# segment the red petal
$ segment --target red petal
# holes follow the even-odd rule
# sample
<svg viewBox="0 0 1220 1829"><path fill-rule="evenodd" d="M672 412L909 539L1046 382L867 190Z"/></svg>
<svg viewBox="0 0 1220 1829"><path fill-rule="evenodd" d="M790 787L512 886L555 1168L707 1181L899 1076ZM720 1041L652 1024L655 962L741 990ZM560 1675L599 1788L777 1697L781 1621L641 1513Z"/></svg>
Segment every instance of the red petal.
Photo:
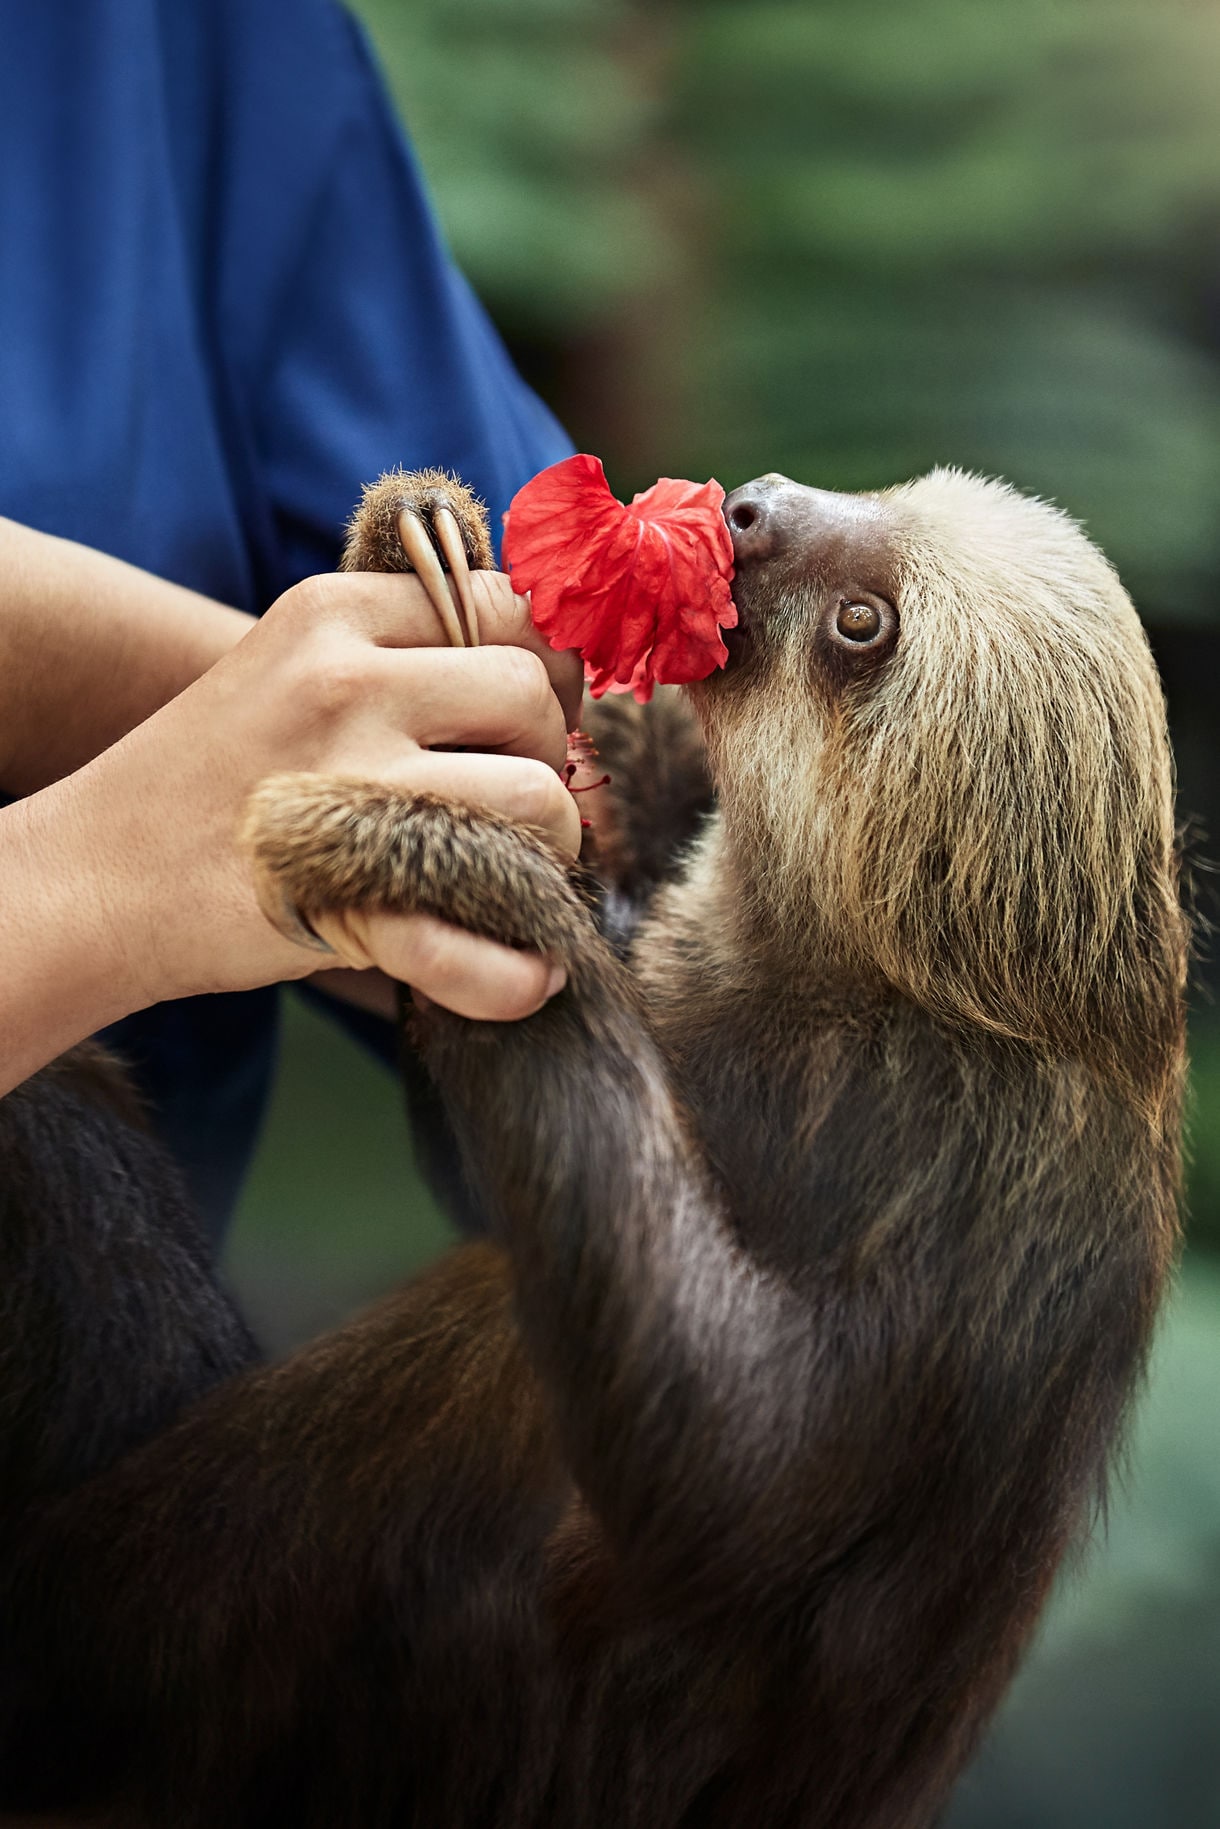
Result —
<svg viewBox="0 0 1220 1829"><path fill-rule="evenodd" d="M720 511L725 493L714 480L702 485L665 477L624 507L610 492L600 460L581 453L544 470L515 495L505 519L504 555L516 590L530 593L533 621L553 647L580 649L594 697L609 689L632 690L641 701L650 697L654 683L681 683L704 678L728 658L719 630L735 626L738 617L729 592L733 568L732 542Z"/></svg>

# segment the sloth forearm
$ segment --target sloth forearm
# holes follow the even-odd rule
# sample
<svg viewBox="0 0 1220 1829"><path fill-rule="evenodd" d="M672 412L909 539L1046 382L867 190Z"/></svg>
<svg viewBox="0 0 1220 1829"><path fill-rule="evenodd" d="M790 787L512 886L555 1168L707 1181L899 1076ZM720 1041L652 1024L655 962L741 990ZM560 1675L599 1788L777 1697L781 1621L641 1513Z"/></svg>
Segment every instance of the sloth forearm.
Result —
<svg viewBox="0 0 1220 1829"><path fill-rule="evenodd" d="M608 981L592 989L578 970L576 991L493 1046L466 1050L455 1024L434 1036L427 1053L510 1242L516 1269L517 1304L534 1357L555 1404L565 1449L582 1489L623 1555L662 1584L733 1574L727 1564L739 1551L754 1581L751 1518L761 1492L784 1483L800 1445L808 1402L798 1355L808 1342L808 1319L738 1251L692 1150L655 1046L614 994L618 968L606 960Z"/></svg>

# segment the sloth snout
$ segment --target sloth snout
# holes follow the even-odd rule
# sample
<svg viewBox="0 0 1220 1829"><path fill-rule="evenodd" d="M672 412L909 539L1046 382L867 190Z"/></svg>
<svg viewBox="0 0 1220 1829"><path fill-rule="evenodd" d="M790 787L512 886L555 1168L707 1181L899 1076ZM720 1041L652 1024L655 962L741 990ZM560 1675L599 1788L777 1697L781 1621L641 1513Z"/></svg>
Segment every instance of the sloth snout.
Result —
<svg viewBox="0 0 1220 1829"><path fill-rule="evenodd" d="M791 494L795 487L789 479L776 473L771 473L739 487L726 497L722 511L731 535L736 567L771 559L785 549L794 527L790 510Z"/></svg>
<svg viewBox="0 0 1220 1829"><path fill-rule="evenodd" d="M725 498L722 511L730 532L738 572L784 557L806 570L814 567L820 575L856 572L870 576L886 570L889 541L884 506L875 495L839 493L801 485L778 473L769 473L736 489ZM785 577L792 573L791 564L784 567Z"/></svg>

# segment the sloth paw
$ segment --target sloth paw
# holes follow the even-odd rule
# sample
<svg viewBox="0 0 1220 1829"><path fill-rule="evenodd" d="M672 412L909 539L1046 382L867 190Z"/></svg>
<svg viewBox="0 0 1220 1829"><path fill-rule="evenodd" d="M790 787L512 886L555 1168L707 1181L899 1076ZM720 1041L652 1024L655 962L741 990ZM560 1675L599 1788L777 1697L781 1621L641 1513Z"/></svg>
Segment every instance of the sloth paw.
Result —
<svg viewBox="0 0 1220 1829"><path fill-rule="evenodd" d="M264 781L249 800L240 842L251 863L259 904L274 927L291 940L334 953L357 969L380 963L369 946L368 916L377 912L431 914L477 935L565 961L591 928L589 911L567 879L563 864L540 839L492 813L470 809L427 794L411 794L361 780L307 775L282 775Z"/></svg>
<svg viewBox="0 0 1220 1829"><path fill-rule="evenodd" d="M676 875L682 858L715 803L705 746L696 717L678 687L660 686L651 701L641 704L629 695L608 695L586 706L586 730L601 764L609 774L609 788L599 797L591 848L594 873L612 890L641 911L658 886Z"/></svg>
<svg viewBox="0 0 1220 1829"><path fill-rule="evenodd" d="M394 471L365 488L361 503L352 517L340 569L347 571L416 572L424 585L453 646L478 645L477 617L469 581L469 571L495 569L486 508L466 485L439 469L412 472Z"/></svg>

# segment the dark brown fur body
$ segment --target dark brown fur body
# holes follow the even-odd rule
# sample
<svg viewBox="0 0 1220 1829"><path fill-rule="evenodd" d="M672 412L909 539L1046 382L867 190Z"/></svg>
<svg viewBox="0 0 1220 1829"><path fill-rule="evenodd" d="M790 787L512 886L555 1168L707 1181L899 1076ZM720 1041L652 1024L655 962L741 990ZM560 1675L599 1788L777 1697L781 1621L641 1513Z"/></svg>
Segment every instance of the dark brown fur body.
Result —
<svg viewBox="0 0 1220 1829"><path fill-rule="evenodd" d="M539 844L491 817L349 784L288 779L267 785L252 812L266 877L296 905L418 907L565 960L569 987L525 1024L477 1025L431 1011L417 1035L493 1224L495 1242L463 1248L379 1309L278 1367L260 1368L176 1210L172 1181L142 1137L60 1069L1 1104L0 1447L11 1473L1 1512L0 1798L9 1806L107 1804L122 1824L667 1829L915 1829L931 1820L1009 1677L1068 1543L1087 1525L1175 1246L1183 934L1159 812L1133 871L1162 926L1112 964L1139 983L1081 985L1103 1020L1065 1047L1072 985L1050 997L1031 874L1023 887L1025 959L987 958L955 1007L931 1007L851 935L818 884L847 882L851 864L826 840L817 884L794 876L787 826L752 825L760 795L735 765L781 677L791 587L741 582L749 641L727 676L695 691L724 803L675 877L672 807L706 808L702 755L670 704L660 714L691 764L650 815L658 768L644 713L618 706L604 723L619 805L602 847L621 897L662 884L623 965L598 935L580 894ZM820 694L819 781L871 710L862 674ZM800 743L781 728L776 752L798 776ZM815 845L797 784L788 825ZM938 985L974 968L950 950Z"/></svg>

